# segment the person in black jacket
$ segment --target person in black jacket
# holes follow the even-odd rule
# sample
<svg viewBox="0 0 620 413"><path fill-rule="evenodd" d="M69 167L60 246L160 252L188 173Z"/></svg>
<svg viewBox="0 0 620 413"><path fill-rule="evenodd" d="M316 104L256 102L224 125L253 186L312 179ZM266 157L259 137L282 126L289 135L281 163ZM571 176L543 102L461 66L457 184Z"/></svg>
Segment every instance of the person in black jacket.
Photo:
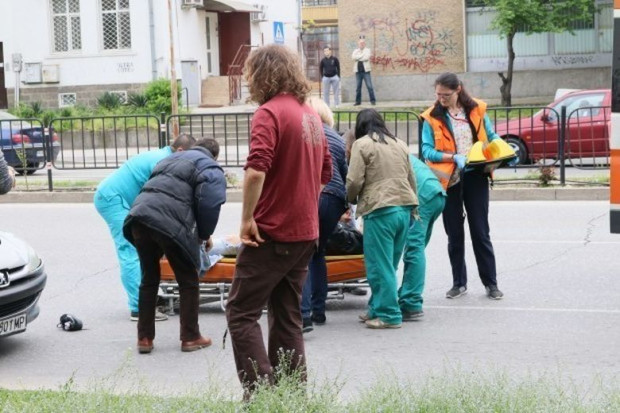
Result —
<svg viewBox="0 0 620 413"><path fill-rule="evenodd" d="M196 146L186 151L174 153L157 164L149 179L136 199L125 221L123 231L126 238L136 247L140 259L142 274L139 296L138 349L139 353L151 353L155 331L155 315L157 296L161 274L159 260L165 254L175 274L179 287L180 299L181 351L194 351L210 345L212 340L201 335L198 322L199 298L198 269L200 265L200 242L209 240L217 224L221 206L226 201L226 182L223 170L216 161L219 150L216 140L204 139L197 142Z"/></svg>
<svg viewBox="0 0 620 413"><path fill-rule="evenodd" d="M330 89L333 89L334 99L334 103L336 107L340 105L340 64L338 58L332 55L332 51L330 46L325 46L323 50L325 56L320 63L319 68L322 84L323 99L328 106L330 106Z"/></svg>
<svg viewBox="0 0 620 413"><path fill-rule="evenodd" d="M4 155L0 150L0 195L8 193L15 185L15 170L6 163Z"/></svg>

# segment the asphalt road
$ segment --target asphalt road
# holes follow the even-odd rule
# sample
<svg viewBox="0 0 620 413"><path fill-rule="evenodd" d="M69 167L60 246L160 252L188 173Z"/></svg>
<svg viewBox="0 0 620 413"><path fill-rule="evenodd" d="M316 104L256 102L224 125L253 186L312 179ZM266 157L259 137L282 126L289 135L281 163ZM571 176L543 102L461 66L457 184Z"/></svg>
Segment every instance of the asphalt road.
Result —
<svg viewBox="0 0 620 413"><path fill-rule="evenodd" d="M342 381L344 397L356 394L382 377L413 382L459 369L464 372L504 372L515 379L546 374L572 380L585 389L597 377L617 379L620 366L620 292L618 288L620 236L609 234L609 205L604 202L492 202L491 207L491 228L497 259L499 285L506 295L504 301L488 301L477 275L470 242L467 251L470 273L469 294L455 301L443 298L451 283L445 234L439 221L427 250L428 264L424 320L405 324L401 330L378 331L366 329L356 318L365 308L365 298L348 296L342 301L328 301L328 323L305 336L311 377ZM200 320L203 333L214 338L215 346L193 353L181 353L178 338L178 316L157 324L156 348L151 355L138 355L135 349L136 325L130 322L111 239L92 205L84 204L0 204L0 227L29 241L44 259L49 278L41 302L41 315L21 334L0 340L0 387L22 389L57 388L71 379L80 388L104 388L116 391L139 389L154 393L171 393L212 388L239 395L230 342L222 349L225 317L217 305L202 306ZM216 233L221 235L237 231L241 204L226 204ZM61 314L69 312L84 320L85 330L73 333L64 332L55 327Z"/></svg>

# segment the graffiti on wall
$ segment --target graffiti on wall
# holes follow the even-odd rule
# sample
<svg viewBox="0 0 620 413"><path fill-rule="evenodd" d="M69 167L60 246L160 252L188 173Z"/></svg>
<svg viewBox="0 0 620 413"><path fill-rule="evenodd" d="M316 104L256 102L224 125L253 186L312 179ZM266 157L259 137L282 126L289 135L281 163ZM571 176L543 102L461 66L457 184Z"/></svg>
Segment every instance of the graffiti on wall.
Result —
<svg viewBox="0 0 620 413"><path fill-rule="evenodd" d="M402 70L427 72L437 66L444 65L446 57L457 55L457 45L454 39L455 34L453 29L438 26L436 22L437 12L433 11L422 11L406 17L401 17L397 12L378 17L364 16L358 16L355 20L355 25L360 34L365 35L368 42L373 51L371 63L385 70Z"/></svg>

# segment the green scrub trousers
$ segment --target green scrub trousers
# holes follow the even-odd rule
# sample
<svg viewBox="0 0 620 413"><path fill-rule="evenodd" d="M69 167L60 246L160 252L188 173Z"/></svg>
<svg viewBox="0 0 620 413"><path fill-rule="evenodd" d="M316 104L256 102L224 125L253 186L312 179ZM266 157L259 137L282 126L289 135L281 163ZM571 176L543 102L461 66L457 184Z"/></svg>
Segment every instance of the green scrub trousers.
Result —
<svg viewBox="0 0 620 413"><path fill-rule="evenodd" d="M403 252L411 217L412 206L393 206L377 209L364 217L364 255L367 279L371 289L371 295L369 302L368 315L370 319L378 318L389 324L401 324L402 316L398 301L397 280L397 269Z"/></svg>
<svg viewBox="0 0 620 413"><path fill-rule="evenodd" d="M445 205L446 196L442 193L438 193L427 202L421 203L418 209L420 220L411 220L411 225L408 231L403 261L404 261L404 273L401 287L398 292L400 311L414 312L412 311L421 311L423 302L422 294L424 289L426 267L425 248L428 244L430 240L434 223L442 213Z"/></svg>

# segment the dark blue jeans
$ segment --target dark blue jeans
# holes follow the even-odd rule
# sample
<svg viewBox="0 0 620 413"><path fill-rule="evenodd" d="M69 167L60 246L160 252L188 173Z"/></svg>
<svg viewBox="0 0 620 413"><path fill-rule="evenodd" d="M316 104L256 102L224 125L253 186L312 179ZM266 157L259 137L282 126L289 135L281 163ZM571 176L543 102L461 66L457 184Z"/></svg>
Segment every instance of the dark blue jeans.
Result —
<svg viewBox="0 0 620 413"><path fill-rule="evenodd" d="M325 313L325 303L328 291L327 280L327 272L325 256L325 248L329 237L335 229L338 222L345 209L345 200L327 193L322 193L319 202L319 235L317 251L313 255L310 261L308 275L302 291L302 295L301 310L303 318L309 318L312 313L321 315Z"/></svg>
<svg viewBox="0 0 620 413"><path fill-rule="evenodd" d="M369 98L371 103L375 103L376 100L372 83L371 76L371 72L356 72L356 93L355 104L361 104L362 96L361 97L362 85L362 81L364 81L368 90Z"/></svg>

